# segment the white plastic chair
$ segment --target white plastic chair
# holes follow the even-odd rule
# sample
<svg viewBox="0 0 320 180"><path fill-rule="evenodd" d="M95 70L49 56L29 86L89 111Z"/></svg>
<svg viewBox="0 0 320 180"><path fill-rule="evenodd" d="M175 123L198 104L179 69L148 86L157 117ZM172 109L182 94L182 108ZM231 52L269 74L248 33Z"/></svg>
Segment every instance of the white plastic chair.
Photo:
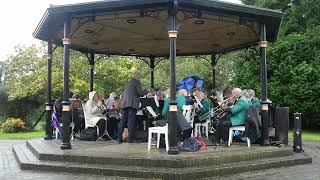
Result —
<svg viewBox="0 0 320 180"><path fill-rule="evenodd" d="M151 146L152 133L153 134L157 134L157 148L159 148L160 144L160 135L163 134L165 135L165 139L166 149L167 152L169 150L169 146L168 133L168 123L165 124L167 125L160 127L150 127L148 131L148 150L150 150Z"/></svg>
<svg viewBox="0 0 320 180"><path fill-rule="evenodd" d="M202 128L205 133L207 138L208 137L209 129L210 115L207 120L204 122L195 123L194 132L195 130L195 136L198 136L202 131L201 132Z"/></svg>
<svg viewBox="0 0 320 180"><path fill-rule="evenodd" d="M192 129L193 129L194 119L195 113L194 109L192 105L184 105L183 108L183 115L188 123L191 125ZM192 137L193 135L193 131L192 132Z"/></svg>
<svg viewBox="0 0 320 180"><path fill-rule="evenodd" d="M229 130L229 135L228 146L230 146L232 142L233 136L233 131L237 130L242 131L244 132L245 130L245 126L233 126L235 127L230 127ZM251 142L250 144L250 140L247 136L247 144L250 149Z"/></svg>

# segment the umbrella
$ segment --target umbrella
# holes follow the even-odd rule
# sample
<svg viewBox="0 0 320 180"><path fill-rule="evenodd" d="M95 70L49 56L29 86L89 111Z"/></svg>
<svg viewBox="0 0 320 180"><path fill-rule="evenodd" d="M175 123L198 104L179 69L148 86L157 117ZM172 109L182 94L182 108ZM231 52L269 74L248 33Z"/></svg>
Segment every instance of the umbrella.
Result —
<svg viewBox="0 0 320 180"><path fill-rule="evenodd" d="M187 89L185 90L190 91L195 87L196 83L198 87L200 90L203 86L203 79L202 81L199 77L195 76L188 76L190 77L186 77L181 80L177 83L177 87L179 87L183 89Z"/></svg>

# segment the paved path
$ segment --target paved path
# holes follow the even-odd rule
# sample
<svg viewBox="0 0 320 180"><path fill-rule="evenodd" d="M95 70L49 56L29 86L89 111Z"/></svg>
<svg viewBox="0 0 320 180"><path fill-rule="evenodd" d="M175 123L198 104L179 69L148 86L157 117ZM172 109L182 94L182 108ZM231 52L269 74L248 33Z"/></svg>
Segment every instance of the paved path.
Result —
<svg viewBox="0 0 320 180"><path fill-rule="evenodd" d="M13 155L11 148L12 145L18 143L25 143L25 140L0 140L0 180L39 180L102 180L107 179L113 180L117 179L124 180L128 178L110 177L105 177L90 175L78 175L73 174L48 172L25 171L21 171ZM242 179L267 179L289 179L298 179L296 180L305 179L320 179L320 141L316 142L304 142L304 149L313 159L313 164L302 165L286 168L271 169L266 171L252 172L242 173L226 177L216 178L219 179L225 179L229 180Z"/></svg>
<svg viewBox="0 0 320 180"><path fill-rule="evenodd" d="M310 142L312 141L308 142L303 142L303 148L307 154L313 158L313 162L312 164L300 165L291 167L283 168L271 169L263 171L242 173L226 177L220 178L222 179L233 180L257 180L255 179L264 180L268 180L272 179L277 180L320 180L320 141Z"/></svg>

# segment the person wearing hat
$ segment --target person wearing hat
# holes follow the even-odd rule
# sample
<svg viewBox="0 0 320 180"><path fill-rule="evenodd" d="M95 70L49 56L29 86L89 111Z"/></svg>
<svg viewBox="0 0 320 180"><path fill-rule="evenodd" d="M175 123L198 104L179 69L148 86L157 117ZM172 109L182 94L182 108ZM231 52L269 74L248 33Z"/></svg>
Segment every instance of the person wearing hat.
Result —
<svg viewBox="0 0 320 180"><path fill-rule="evenodd" d="M120 108L121 107L117 106L118 99L119 101L118 95L114 92L112 92L109 97L105 102L107 110L108 122L107 129L109 134L112 138L116 138L117 134L118 123L120 119Z"/></svg>
<svg viewBox="0 0 320 180"><path fill-rule="evenodd" d="M104 110L103 107L103 103L100 98L99 100L99 94L95 91L93 91L89 93L89 99L86 103L83 108L85 116L85 124L86 128L89 127L95 127L97 126L99 130L99 137L100 137L104 134L105 128L105 123L106 117L102 114Z"/></svg>

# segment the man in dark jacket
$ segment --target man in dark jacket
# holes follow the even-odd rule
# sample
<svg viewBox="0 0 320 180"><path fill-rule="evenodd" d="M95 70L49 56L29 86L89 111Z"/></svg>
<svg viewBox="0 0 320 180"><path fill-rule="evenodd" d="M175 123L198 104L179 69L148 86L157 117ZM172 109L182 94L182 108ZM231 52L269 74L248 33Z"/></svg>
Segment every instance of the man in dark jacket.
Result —
<svg viewBox="0 0 320 180"><path fill-rule="evenodd" d="M145 95L146 94L141 88L140 80L140 76L138 73L134 73L132 79L126 84L124 93L123 98L122 116L119 124L118 131L118 142L121 143L122 141L122 134L126 125L128 124L128 128L129 134L128 139L128 143L132 143L134 140L134 136L136 128L136 124L135 120L137 111L139 110L140 98L140 97Z"/></svg>

